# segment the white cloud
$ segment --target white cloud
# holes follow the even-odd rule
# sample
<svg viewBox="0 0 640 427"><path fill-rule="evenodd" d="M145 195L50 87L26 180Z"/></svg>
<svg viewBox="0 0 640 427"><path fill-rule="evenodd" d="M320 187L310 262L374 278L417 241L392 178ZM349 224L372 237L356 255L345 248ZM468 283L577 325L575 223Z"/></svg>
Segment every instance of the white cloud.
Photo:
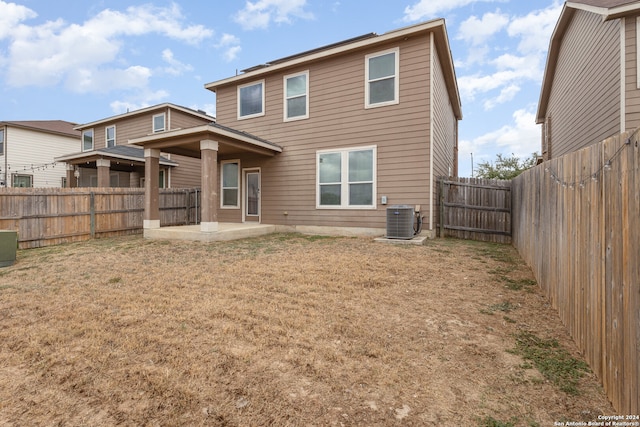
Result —
<svg viewBox="0 0 640 427"><path fill-rule="evenodd" d="M68 87L81 92L104 91L110 88L139 88L141 83L146 84L151 75L146 67L130 65L123 68L115 66L116 62L126 63L119 58L126 36L140 36L148 34L156 34L190 44L198 43L204 39L212 36L213 32L200 25L184 25L184 19L178 6L174 4L166 9L148 5L128 7L125 12L105 10L83 24L67 24L63 20L49 21L38 26L16 25L11 29L8 57L6 63L8 85L16 86L50 86L63 82Z"/></svg>
<svg viewBox="0 0 640 427"><path fill-rule="evenodd" d="M219 42L215 46L216 48L220 48L224 49L223 56L226 62L230 62L236 59L238 55L242 49L240 45L240 39L233 35L225 33L222 36Z"/></svg>
<svg viewBox="0 0 640 427"><path fill-rule="evenodd" d="M499 104L502 104L510 101L514 98L516 94L520 92L520 86L513 84L503 88L498 96L489 100L485 101L484 106L484 110L490 110Z"/></svg>
<svg viewBox="0 0 640 427"><path fill-rule="evenodd" d="M1 0L0 1L0 40L5 38L11 35L12 31L20 22L37 17L37 13L27 7L13 3L7 3Z"/></svg>
<svg viewBox="0 0 640 427"><path fill-rule="evenodd" d="M513 112L513 123L487 133L471 140L461 140L459 144L460 176L470 176L470 168L467 164L467 160L473 155L475 166L481 161L494 161L497 153L508 155L514 155L520 158L528 158L534 152L540 152L540 126L535 124L535 112L522 109Z"/></svg>
<svg viewBox="0 0 640 427"><path fill-rule="evenodd" d="M164 72L171 75L178 76L182 74L187 71L192 71L193 67L189 64L185 64L175 58L173 52L169 49L165 49L162 53L162 59L170 66L162 68Z"/></svg>
<svg viewBox="0 0 640 427"><path fill-rule="evenodd" d="M510 22L508 29L508 35L511 37L520 37L520 42L518 46L518 51L524 54L545 52L546 53L551 36L558 20L563 6L556 1L553 5L545 9L535 11L525 16L516 18Z"/></svg>
<svg viewBox="0 0 640 427"><path fill-rule="evenodd" d="M243 49L239 46L234 46L229 48L224 52L223 56L226 62L231 62L235 60L241 51Z"/></svg>
<svg viewBox="0 0 640 427"><path fill-rule="evenodd" d="M114 69L94 70L83 68L71 70L66 81L66 85L69 90L80 93L95 92L107 92L116 90L146 87L152 74L151 70L145 67L139 66L133 66L125 69Z"/></svg>
<svg viewBox="0 0 640 427"><path fill-rule="evenodd" d="M556 2L548 8L534 11L525 16L517 17L510 17L499 12L486 14L480 19L472 17L463 22L460 26L458 38L467 42L469 48L467 61L458 61L456 65L463 69L473 66L474 75L461 75L458 80L463 101L472 102L479 96L486 97L482 101L485 110L489 110L500 104L511 101L521 90L523 85L532 82L539 83L543 75L547 44L559 15L562 6ZM505 30L508 36L503 43L518 43L513 53L503 54L493 58L488 57L492 52L500 51L507 45L501 46L501 41L490 44L490 39Z"/></svg>
<svg viewBox="0 0 640 427"><path fill-rule="evenodd" d="M134 96L129 100L119 101L114 101L109 104L114 114L120 114L148 107L160 103L169 97L169 93L163 90L153 91L144 90Z"/></svg>
<svg viewBox="0 0 640 427"><path fill-rule="evenodd" d="M472 16L460 24L459 33L457 38L465 41L469 43L473 46L478 46L486 43L488 39L495 34L503 30L509 24L509 16L498 12L494 13L487 13L480 19L474 16Z"/></svg>
<svg viewBox="0 0 640 427"><path fill-rule="evenodd" d="M500 0L420 0L412 6L407 6L404 11L405 15L403 19L404 21L409 22L418 21L424 19L429 19L439 17L444 12L446 12L475 3L482 2L487 2L502 1Z"/></svg>
<svg viewBox="0 0 640 427"><path fill-rule="evenodd" d="M246 30L261 29L267 28L272 21L276 23L291 23L292 18L313 19L313 14L304 10L306 5L306 0L258 0L254 2L246 1L244 8L235 15L234 20Z"/></svg>

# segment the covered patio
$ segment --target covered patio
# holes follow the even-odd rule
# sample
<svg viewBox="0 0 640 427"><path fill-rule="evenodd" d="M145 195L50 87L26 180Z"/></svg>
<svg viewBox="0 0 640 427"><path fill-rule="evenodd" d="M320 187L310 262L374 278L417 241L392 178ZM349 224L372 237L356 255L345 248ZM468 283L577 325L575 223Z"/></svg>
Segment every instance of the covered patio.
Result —
<svg viewBox="0 0 640 427"><path fill-rule="evenodd" d="M233 235L237 236L243 233L258 233L265 234L275 231L275 226L265 226L259 223L237 224L219 224L218 219L218 210L220 203L219 169L218 165L220 157L232 157L250 153L268 157L272 157L283 151L282 147L261 138L214 123L205 125L164 132L130 140L129 144L140 146L144 149L145 182L144 237L151 238L172 238L184 240L199 240L203 241L226 240ZM160 227L159 195L159 172L161 153L172 153L201 159L201 223L196 226L170 227Z"/></svg>

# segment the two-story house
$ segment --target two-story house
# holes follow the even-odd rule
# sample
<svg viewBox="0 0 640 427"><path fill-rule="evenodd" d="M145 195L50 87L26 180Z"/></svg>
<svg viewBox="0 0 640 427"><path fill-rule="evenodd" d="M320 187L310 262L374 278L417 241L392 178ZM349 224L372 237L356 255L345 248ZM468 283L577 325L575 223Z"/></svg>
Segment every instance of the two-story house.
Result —
<svg viewBox="0 0 640 427"><path fill-rule="evenodd" d="M379 35L370 34L277 60L245 70L239 74L204 86L216 94L217 115L216 123L137 138L129 142L145 148L146 178L145 235L153 235L149 230L159 228L156 177L161 153L178 153L202 159L202 232L216 232L219 222L262 222L300 231L324 229L384 235L387 206L394 205L420 206L426 232L433 232L436 221L436 177L457 174L457 128L462 115L454 67L444 20L435 20Z"/></svg>
<svg viewBox="0 0 640 427"><path fill-rule="evenodd" d="M64 164L58 163L53 158L63 153L68 152L76 148L80 137L80 132L74 129L75 123L59 120L48 120L44 121L6 121L0 122L0 187L63 187L66 183L67 175Z"/></svg>
<svg viewBox="0 0 640 427"><path fill-rule="evenodd" d="M214 118L201 111L197 111L170 103L164 103L87 123L74 127L78 133L73 152L57 157L55 161L67 163L67 182L69 187L142 187L144 182L144 152L142 148L128 144L129 140L149 135L154 135L213 122ZM185 156L176 153L164 155L160 158L159 179L159 187L166 188L196 187L200 185L200 162L197 158Z"/></svg>
<svg viewBox="0 0 640 427"><path fill-rule="evenodd" d="M537 113L536 122L542 125L542 153L544 160L555 158L640 126L640 57L638 48L640 44L640 2L624 0L577 0L565 3L550 42Z"/></svg>

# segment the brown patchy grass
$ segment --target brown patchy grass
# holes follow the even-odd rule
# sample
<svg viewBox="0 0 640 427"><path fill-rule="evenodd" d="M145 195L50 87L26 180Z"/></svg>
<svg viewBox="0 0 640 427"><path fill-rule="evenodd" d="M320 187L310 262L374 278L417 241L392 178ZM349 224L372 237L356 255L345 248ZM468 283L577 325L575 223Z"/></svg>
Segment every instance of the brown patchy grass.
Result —
<svg viewBox="0 0 640 427"><path fill-rule="evenodd" d="M545 339L553 339L580 359L559 320L533 282L531 274L512 247L455 240L434 240L423 246L384 245L360 238L322 238L283 233L254 239L209 244L144 240L136 236L20 251L17 264L0 270L0 425L123 426L276 426L494 425L545 426L557 421L592 421L613 411L591 373L579 379L577 395L565 393L514 352L517 333L533 333Z"/></svg>

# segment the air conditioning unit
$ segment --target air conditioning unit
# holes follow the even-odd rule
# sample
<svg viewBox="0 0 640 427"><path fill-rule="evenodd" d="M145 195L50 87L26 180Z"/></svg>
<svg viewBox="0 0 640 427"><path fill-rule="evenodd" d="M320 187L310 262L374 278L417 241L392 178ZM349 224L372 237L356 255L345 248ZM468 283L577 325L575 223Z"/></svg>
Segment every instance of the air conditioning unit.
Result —
<svg viewBox="0 0 640 427"><path fill-rule="evenodd" d="M387 207L387 219L386 238L395 239L412 239L414 236L414 222L415 214L414 207L409 205L395 205Z"/></svg>

